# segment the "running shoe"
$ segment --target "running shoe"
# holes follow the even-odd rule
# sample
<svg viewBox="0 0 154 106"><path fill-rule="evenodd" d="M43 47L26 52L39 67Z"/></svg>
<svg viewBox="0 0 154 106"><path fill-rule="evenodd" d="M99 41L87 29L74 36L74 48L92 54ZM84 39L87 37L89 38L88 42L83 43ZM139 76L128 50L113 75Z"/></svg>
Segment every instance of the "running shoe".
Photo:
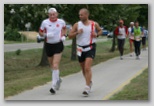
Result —
<svg viewBox="0 0 154 106"><path fill-rule="evenodd" d="M52 88L51 87L50 91L53 95L54 94L57 92Z"/></svg>
<svg viewBox="0 0 154 106"><path fill-rule="evenodd" d="M86 86L82 94L85 96L89 96L90 91L90 87Z"/></svg>
<svg viewBox="0 0 154 106"><path fill-rule="evenodd" d="M136 60L140 60L140 57L138 56L136 56Z"/></svg>
<svg viewBox="0 0 154 106"><path fill-rule="evenodd" d="M62 80L60 77L56 84L55 89L58 90L59 90Z"/></svg>
<svg viewBox="0 0 154 106"><path fill-rule="evenodd" d="M120 56L120 59L123 60L123 58L124 57Z"/></svg>

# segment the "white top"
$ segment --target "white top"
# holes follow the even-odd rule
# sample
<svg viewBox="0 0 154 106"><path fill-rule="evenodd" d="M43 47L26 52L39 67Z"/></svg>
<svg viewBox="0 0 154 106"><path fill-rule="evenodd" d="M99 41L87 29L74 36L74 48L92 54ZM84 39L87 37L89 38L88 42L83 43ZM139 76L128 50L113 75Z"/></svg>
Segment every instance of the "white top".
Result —
<svg viewBox="0 0 154 106"><path fill-rule="evenodd" d="M57 21L53 22L49 20L51 19L45 19L44 21L43 19L42 25L41 23L40 29L43 33L43 30L46 34L46 42L52 44L60 42L61 40L62 35L61 34L62 28L66 26L66 25L65 21L61 19L57 19Z"/></svg>
<svg viewBox="0 0 154 106"><path fill-rule="evenodd" d="M91 24L87 25L89 26L85 26L80 20L78 23L78 30L81 29L83 29L83 33L82 34L78 34L77 37L77 45L82 46L86 46L96 42L96 38L92 38L91 36L92 28L91 28L92 26L92 21ZM94 25L94 32L95 30L95 23Z"/></svg>
<svg viewBox="0 0 154 106"><path fill-rule="evenodd" d="M122 35L118 35L118 37L116 38L121 39L125 39L126 37L125 27L121 27L123 28L119 27L119 34L123 34Z"/></svg>
<svg viewBox="0 0 154 106"><path fill-rule="evenodd" d="M132 34L133 36L132 29L130 26L128 29L128 34L130 39L134 39L134 35L133 37Z"/></svg>

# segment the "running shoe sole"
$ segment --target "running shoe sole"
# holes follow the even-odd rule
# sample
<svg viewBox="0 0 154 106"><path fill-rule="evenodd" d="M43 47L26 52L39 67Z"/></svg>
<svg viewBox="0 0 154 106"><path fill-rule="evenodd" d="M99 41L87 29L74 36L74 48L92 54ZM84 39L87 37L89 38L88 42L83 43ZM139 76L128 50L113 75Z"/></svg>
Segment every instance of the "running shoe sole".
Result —
<svg viewBox="0 0 154 106"><path fill-rule="evenodd" d="M50 93L55 94L56 93L54 89L52 87L50 90Z"/></svg>

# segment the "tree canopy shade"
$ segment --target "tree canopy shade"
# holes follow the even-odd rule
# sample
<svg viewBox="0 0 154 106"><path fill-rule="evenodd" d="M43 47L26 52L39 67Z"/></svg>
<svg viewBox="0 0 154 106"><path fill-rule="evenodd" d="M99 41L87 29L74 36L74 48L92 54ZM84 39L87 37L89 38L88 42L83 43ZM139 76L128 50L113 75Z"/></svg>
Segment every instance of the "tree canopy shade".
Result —
<svg viewBox="0 0 154 106"><path fill-rule="evenodd" d="M140 22L142 24L146 26L147 26L148 22L148 5L146 4L4 4L4 31L9 24L10 26L11 24L12 28L17 28L20 30L26 30L25 25L26 23L31 22L31 26L32 25L30 30L33 30L38 31L38 29L42 20L48 17L47 15L47 11L50 7L54 7L58 10L60 18L62 18L70 24L73 24L79 20L78 15L79 10L82 8L88 8L90 12L90 19L97 21L101 26L105 26L106 28L110 29L110 27L116 24L117 24L117 20L122 19L124 19L126 25L129 25L129 22L138 19ZM10 13L11 9L14 9L15 12L14 13Z"/></svg>

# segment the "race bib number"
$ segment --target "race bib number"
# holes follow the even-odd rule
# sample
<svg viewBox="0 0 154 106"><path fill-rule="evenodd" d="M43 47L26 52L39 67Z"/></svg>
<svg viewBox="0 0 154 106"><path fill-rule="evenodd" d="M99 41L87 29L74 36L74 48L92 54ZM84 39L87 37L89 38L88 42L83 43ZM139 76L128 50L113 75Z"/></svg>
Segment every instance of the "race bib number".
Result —
<svg viewBox="0 0 154 106"><path fill-rule="evenodd" d="M140 36L137 36L135 40L138 41L142 40L141 39Z"/></svg>
<svg viewBox="0 0 154 106"><path fill-rule="evenodd" d="M77 46L77 54L80 58L82 54L82 47Z"/></svg>

